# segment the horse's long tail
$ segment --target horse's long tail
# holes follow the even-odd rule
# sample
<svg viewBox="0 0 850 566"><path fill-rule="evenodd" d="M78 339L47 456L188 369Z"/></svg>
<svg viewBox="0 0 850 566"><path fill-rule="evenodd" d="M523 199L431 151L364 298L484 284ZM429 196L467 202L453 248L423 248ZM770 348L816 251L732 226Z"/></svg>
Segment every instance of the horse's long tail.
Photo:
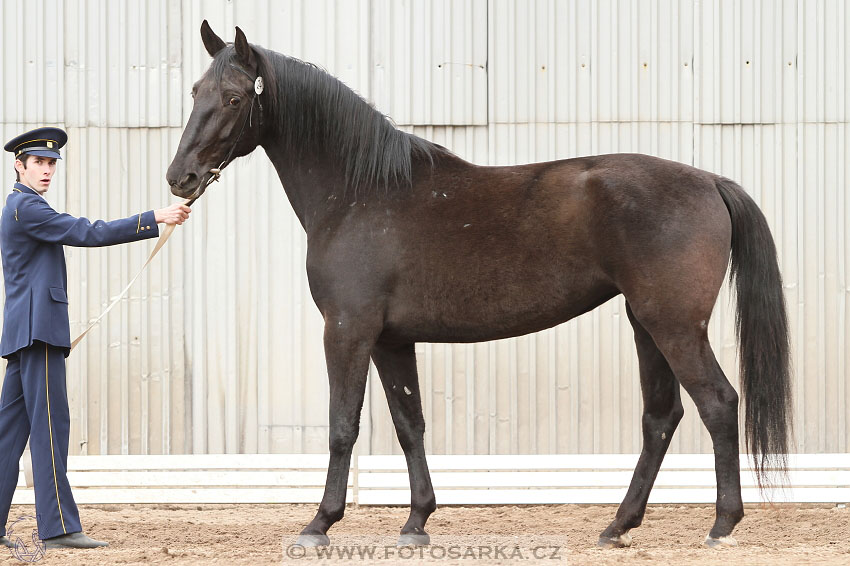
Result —
<svg viewBox="0 0 850 566"><path fill-rule="evenodd" d="M741 390L745 408L745 444L752 456L759 487L769 484L768 468L784 472L787 468L787 457L791 419L791 393L788 324L780 271L778 265L776 248L764 215L755 203L738 184L720 176L716 181L717 188L730 214L732 228L730 281L735 283L737 298L736 331L739 342Z"/></svg>

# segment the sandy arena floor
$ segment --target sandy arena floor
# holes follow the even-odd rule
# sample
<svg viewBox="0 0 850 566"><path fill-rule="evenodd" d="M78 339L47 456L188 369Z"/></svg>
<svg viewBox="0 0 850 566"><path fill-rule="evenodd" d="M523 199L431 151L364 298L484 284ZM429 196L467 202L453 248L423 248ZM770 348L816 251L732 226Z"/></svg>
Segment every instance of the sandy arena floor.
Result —
<svg viewBox="0 0 850 566"><path fill-rule="evenodd" d="M318 558L313 548L302 557L302 547L290 548L301 528L313 517L316 505L213 506L209 505L104 505L81 507L84 529L92 536L111 542L109 548L84 551L49 550L38 564L76 566L142 564L193 565L223 564L250 565L315 563L448 564L568 564L575 565L654 564L745 565L850 564L850 509L831 506L786 506L774 508L747 507L747 515L735 531L738 547L718 550L706 549L700 544L712 524L713 506L650 506L642 527L632 530L633 544L630 549L602 550L595 547L597 537L613 517L616 506L534 506L440 507L427 523L434 545L419 550L394 548L397 533L407 517L407 508L348 507L345 518L329 532L335 558ZM33 507L15 506L9 518L33 514ZM0 549L3 564L21 563L5 549ZM339 550L352 552L351 557L339 557Z"/></svg>

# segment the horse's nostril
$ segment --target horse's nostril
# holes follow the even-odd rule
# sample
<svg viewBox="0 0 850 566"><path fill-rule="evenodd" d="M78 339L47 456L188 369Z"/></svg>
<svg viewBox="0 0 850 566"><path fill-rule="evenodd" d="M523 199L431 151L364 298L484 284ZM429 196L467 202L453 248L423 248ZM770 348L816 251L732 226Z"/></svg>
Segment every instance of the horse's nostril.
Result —
<svg viewBox="0 0 850 566"><path fill-rule="evenodd" d="M179 185L185 188L192 187L196 182L197 176L193 173L189 173L181 177L179 181Z"/></svg>

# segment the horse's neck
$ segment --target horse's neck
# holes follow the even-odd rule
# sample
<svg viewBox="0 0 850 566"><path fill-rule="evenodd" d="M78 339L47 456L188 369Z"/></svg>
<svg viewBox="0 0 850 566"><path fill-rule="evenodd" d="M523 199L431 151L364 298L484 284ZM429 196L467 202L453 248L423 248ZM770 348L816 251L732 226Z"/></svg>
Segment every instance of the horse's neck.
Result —
<svg viewBox="0 0 850 566"><path fill-rule="evenodd" d="M340 187L343 187L345 182L343 170L327 160L319 158L306 152L299 158L295 156L297 152L289 151L276 144L269 144L265 149L277 172L292 207L302 225L308 233L315 222L321 222L325 213L335 205L340 198Z"/></svg>
<svg viewBox="0 0 850 566"><path fill-rule="evenodd" d="M371 199L381 198L382 190L361 189L356 193L351 189L347 189L344 166L337 161L306 150L299 152L288 149L284 144L272 142L263 145L277 172L294 212L309 236L312 230L321 229L343 217L350 207L356 202ZM414 157L412 162L414 193L416 188L430 192L429 186L433 183L432 173L449 170L454 174L475 166L449 152L429 157Z"/></svg>

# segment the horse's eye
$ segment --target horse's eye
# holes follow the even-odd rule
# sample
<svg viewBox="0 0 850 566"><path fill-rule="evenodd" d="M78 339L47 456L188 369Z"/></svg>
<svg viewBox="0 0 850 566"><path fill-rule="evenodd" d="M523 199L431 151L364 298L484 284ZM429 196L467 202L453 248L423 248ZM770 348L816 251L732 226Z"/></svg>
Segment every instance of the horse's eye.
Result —
<svg viewBox="0 0 850 566"><path fill-rule="evenodd" d="M240 99L236 97L231 97L228 104L236 106L235 105L239 104L240 100Z"/></svg>

